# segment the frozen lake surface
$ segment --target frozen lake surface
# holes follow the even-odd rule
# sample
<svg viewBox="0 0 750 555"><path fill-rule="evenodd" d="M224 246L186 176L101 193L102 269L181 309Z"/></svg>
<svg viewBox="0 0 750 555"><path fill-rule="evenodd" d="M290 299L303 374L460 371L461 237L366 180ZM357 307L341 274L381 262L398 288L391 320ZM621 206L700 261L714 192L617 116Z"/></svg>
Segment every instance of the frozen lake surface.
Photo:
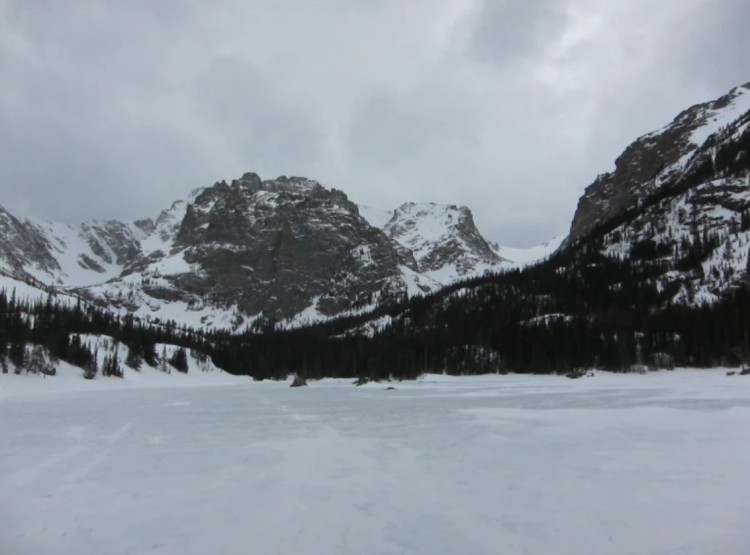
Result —
<svg viewBox="0 0 750 555"><path fill-rule="evenodd" d="M191 381L188 388L169 385L127 387L100 380L98 390L76 391L71 382L35 389L27 385L38 377L0 376L0 551L3 555L236 554L578 554L750 554L750 377L726 377L723 371L683 371L635 376L599 375L578 380L547 376L496 376L455 379L431 376L417 382L354 387L347 381L312 382L308 388L290 389L287 384L228 379L221 384Z"/></svg>

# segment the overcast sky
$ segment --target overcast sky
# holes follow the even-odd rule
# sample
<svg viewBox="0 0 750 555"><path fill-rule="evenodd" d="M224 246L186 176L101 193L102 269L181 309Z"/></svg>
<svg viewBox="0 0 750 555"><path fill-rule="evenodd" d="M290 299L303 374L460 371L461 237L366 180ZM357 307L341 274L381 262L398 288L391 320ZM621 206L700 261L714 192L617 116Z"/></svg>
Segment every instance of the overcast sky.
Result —
<svg viewBox="0 0 750 555"><path fill-rule="evenodd" d="M172 0L0 0L0 203L17 214L73 222L91 218L149 218L194 189L253 170L265 178L299 174L344 191L356 202L389 209L409 200L470 205L481 231L489 238L510 246L528 246L567 231L579 196L597 174L611 169L615 158L635 137L665 124L688 105L717 97L750 79L750 7L745 0L229 0L208 2Z"/></svg>

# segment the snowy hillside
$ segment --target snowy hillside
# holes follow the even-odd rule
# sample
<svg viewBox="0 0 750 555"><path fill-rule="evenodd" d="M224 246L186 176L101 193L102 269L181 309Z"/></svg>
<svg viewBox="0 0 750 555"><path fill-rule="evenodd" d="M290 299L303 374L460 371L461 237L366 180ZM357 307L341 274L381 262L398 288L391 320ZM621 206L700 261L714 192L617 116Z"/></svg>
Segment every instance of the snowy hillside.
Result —
<svg viewBox="0 0 750 555"><path fill-rule="evenodd" d="M231 385L249 382L246 376L234 376L218 369L214 371L201 371L195 368L186 373L174 371L168 373L144 365L139 372L123 365L123 377L107 377L99 376L92 380L83 379L83 370L64 361L58 361L55 366L56 374L52 376L22 373L17 375L12 371L7 374L0 374L0 398L21 394L84 392L88 391L121 390L136 388L164 388L197 387L216 385Z"/></svg>
<svg viewBox="0 0 750 555"><path fill-rule="evenodd" d="M571 230L571 237L578 235L582 246L595 247L605 254L638 261L658 275L650 281L660 291L668 291L675 301L696 304L717 301L722 295L747 280L750 249L750 84L736 88L719 100L695 106L683 112L669 126L645 135L632 144L618 160L616 172L602 176L589 188L582 199ZM580 239L581 230L592 226L587 239ZM652 165L651 173L643 174L643 168ZM562 247L577 246L573 241Z"/></svg>
<svg viewBox="0 0 750 555"><path fill-rule="evenodd" d="M517 248L498 245L497 243L489 243L496 253L509 263L515 267L520 268L539 262L549 257L558 249L565 239L566 235L559 235L539 245L527 248Z"/></svg>
<svg viewBox="0 0 750 555"><path fill-rule="evenodd" d="M750 107L750 82L731 91L717 100L696 105L682 112L668 125L656 131L643 135L626 148L616 161L614 171L600 175L585 191L579 202L565 246L571 246L586 240L588 235L629 211L636 211L656 195L665 194L694 169L698 161L705 161L725 141L741 133ZM722 176L711 176L712 168L706 168L704 182ZM727 132L728 127L733 127L734 131Z"/></svg>
<svg viewBox="0 0 750 555"><path fill-rule="evenodd" d="M472 214L468 208L449 205L406 203L395 210L392 217L383 228L387 235L407 248L413 253L419 271L434 280L444 284L469 275L480 275L489 270L497 270L501 268L503 260L491 249L474 224Z"/></svg>
<svg viewBox="0 0 750 555"><path fill-rule="evenodd" d="M12 361L4 361L3 366L8 371L0 373L0 391L9 394L16 392L47 391L51 392L93 390L129 387L171 387L187 385L228 384L244 381L217 368L208 356L196 350L163 343L155 343L156 365L152 367L131 352L128 346L108 336L84 334L75 334L75 343L94 355L92 361L83 368L62 360L54 359L46 348L35 344L27 344L23 366L15 366Z"/></svg>
<svg viewBox="0 0 750 555"><path fill-rule="evenodd" d="M0 251L0 262L5 270L20 278L30 276L46 284L57 286L84 286L103 282L119 276L128 264L134 262L141 252L141 243L149 234L137 224L112 221L101 222L93 221L76 226L28 218L23 220L16 218L0 207L0 235L4 239Z"/></svg>
<svg viewBox="0 0 750 555"><path fill-rule="evenodd" d="M392 211L360 206L360 213L373 226L381 229L392 239L405 249L413 253L420 274L439 286L443 286L468 277L522 267L544 259L558 248L564 237L555 238L542 245L529 248L502 247L485 239L475 225L471 211L466 206L444 205L432 203L406 203Z"/></svg>
<svg viewBox="0 0 750 555"><path fill-rule="evenodd" d="M361 314L382 302L434 291L453 281L516 266L495 252L480 234L467 207L407 203L390 212L357 206L340 191L326 189L313 180L296 177L262 181L256 174L249 173L236 180L194 190L185 200L176 201L156 218L127 223L92 221L76 226L31 219L20 220L0 208L0 270L22 281L34 280L88 299L122 314L131 313L143 319L158 322L174 321L201 330L224 329L240 333L260 321L274 321L278 327L291 327L318 322L334 316Z"/></svg>
<svg viewBox="0 0 750 555"><path fill-rule="evenodd" d="M51 294L57 302L58 301L68 306L74 306L79 302L79 298L74 295L65 292L58 288L46 286L41 282L24 281L11 277L0 271L0 291L5 291L9 297L15 294L15 298L22 301L34 302L47 299Z"/></svg>
<svg viewBox="0 0 750 555"><path fill-rule="evenodd" d="M679 115L674 122L662 129L645 135L644 138L652 138L664 133L671 127L678 125L683 125L690 128L689 142L695 146L701 146L712 135L735 121L741 116L750 110L750 83L743 86L732 89L727 95L716 101L695 106Z"/></svg>
<svg viewBox="0 0 750 555"><path fill-rule="evenodd" d="M722 293L747 274L750 260L750 182L747 178L711 180L693 189L690 194L681 195L650 208L628 223L617 228L605 236L605 253L621 257L654 255L678 261L658 279L661 290L678 281L679 285L675 293L675 300L698 304L716 301ZM694 270L686 265L691 253L695 253L697 266ZM720 195L722 202L702 202L700 200Z"/></svg>

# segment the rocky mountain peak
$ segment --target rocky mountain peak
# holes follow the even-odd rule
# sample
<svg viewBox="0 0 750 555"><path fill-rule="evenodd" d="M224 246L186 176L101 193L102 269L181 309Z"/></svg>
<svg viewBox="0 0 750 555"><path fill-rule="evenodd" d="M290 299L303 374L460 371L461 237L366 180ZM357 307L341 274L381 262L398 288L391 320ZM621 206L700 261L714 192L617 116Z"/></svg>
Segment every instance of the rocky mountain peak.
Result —
<svg viewBox="0 0 750 555"><path fill-rule="evenodd" d="M296 177L284 177L263 181L255 173L248 173L228 184L222 181L202 190L185 206L184 215L175 234L173 253L179 253L191 271L160 277L169 281L169 287L194 298L207 296L223 306L236 306L241 313L251 315L262 313L277 319L288 318L307 309L328 316L373 302L374 297L405 289L400 280L401 266L414 263L396 250L385 234L369 225L359 214L356 206L340 191L325 188L315 181Z"/></svg>
<svg viewBox="0 0 750 555"><path fill-rule="evenodd" d="M175 320L199 328L240 329L257 318L293 325L364 310L387 300L431 291L454 280L508 267L477 231L470 209L463 206L407 203L388 213L357 206L342 192L306 178L282 176L264 181L255 173L245 173L240 178L193 190L185 199L176 201L155 218L132 222L92 221L76 226L33 220L20 220L0 209L0 271L63 288L109 307L131 311L141 317Z"/></svg>
<svg viewBox="0 0 750 555"><path fill-rule="evenodd" d="M619 158L614 172L599 177L585 192L573 222L570 240L561 248L573 250L581 246L612 257L630 260L641 267L644 275L650 275L646 287L653 287L661 293L667 292L673 302L698 303L713 302L747 278L750 231L750 84L735 88L717 100L697 105L682 112L668 126L638 139Z"/></svg>
<svg viewBox="0 0 750 555"><path fill-rule="evenodd" d="M383 228L388 236L413 252L419 272L435 272L447 269L460 277L476 270L478 266L488 266L499 265L503 260L491 247L479 232L474 222L472 212L467 206L443 205L432 203L417 203L409 202L398 207Z"/></svg>
<svg viewBox="0 0 750 555"><path fill-rule="evenodd" d="M696 105L680 113L670 124L659 130L644 135L628 146L615 162L615 170L598 176L581 197L565 245L571 245L583 239L590 231L612 219L625 210L636 207L670 181L672 175L680 173L696 150L711 137L750 109L750 83L733 89L716 100Z"/></svg>

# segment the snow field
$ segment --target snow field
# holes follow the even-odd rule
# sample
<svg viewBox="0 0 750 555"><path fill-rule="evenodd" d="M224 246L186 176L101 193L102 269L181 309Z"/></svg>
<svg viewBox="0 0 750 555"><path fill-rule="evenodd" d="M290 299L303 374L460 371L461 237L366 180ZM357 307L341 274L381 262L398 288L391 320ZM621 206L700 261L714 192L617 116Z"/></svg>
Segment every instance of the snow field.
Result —
<svg viewBox="0 0 750 555"><path fill-rule="evenodd" d="M737 554L750 552L750 533L745 525L750 509L750 377L726 377L723 371L681 371L642 375L604 375L576 380L550 376L426 377L421 381L353 387L350 380L324 380L303 388L226 376L228 385L215 385L210 373L194 376L190 387L145 381L136 389L121 379L102 391L62 391L42 395L17 388L0 375L0 553L7 554L308 554L521 554Z"/></svg>

